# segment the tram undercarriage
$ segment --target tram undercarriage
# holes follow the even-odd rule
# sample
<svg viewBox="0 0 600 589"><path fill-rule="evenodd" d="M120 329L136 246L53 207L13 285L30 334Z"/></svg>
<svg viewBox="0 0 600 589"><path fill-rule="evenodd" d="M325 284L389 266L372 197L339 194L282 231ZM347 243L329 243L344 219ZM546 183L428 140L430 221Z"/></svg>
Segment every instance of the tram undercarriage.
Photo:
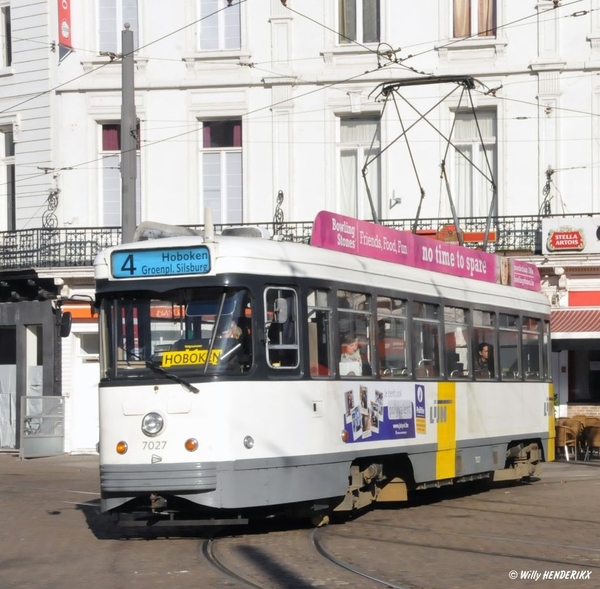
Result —
<svg viewBox="0 0 600 589"><path fill-rule="evenodd" d="M505 468L477 473L451 478L416 484L413 479L412 468L407 455L388 457L362 464L353 464L350 470L348 491L342 502L333 510L337 512L348 512L363 509L374 503L391 503L409 501L409 492L447 486L461 483L486 482L490 484L523 481L540 475L543 457L540 445L536 441L511 444L507 450Z"/></svg>

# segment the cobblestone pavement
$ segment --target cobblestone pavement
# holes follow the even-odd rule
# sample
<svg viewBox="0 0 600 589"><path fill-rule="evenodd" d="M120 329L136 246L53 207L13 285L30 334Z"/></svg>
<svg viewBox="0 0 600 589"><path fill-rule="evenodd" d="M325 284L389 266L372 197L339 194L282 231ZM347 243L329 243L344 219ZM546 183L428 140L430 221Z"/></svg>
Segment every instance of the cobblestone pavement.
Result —
<svg viewBox="0 0 600 589"><path fill-rule="evenodd" d="M522 587L571 587L600 588L600 513L595 509L600 490L600 460L589 463L555 463L544 465L542 479L532 484L495 489L488 492L453 496L429 495L410 507L373 510L356 519L320 530L324 546L342 561L407 588L452 589ZM110 519L99 514L98 458L94 456L63 456L23 461L13 454L0 454L0 503L4 517L0 539L0 589L94 589L215 588L240 586L207 563L201 550L207 532L190 528L176 535L144 534L142 539L124 539ZM309 566L303 579L303 562L308 556L297 551L298 539L310 533L305 529L238 532L220 542L222 553L260 554L265 561L252 563L264 573L255 580L266 587L353 587L319 574L319 566ZM589 579L549 579L549 575L565 577L570 570ZM269 577L268 570L277 568L278 578ZM291 572L288 580L284 581L286 568ZM357 579L356 588L365 585Z"/></svg>

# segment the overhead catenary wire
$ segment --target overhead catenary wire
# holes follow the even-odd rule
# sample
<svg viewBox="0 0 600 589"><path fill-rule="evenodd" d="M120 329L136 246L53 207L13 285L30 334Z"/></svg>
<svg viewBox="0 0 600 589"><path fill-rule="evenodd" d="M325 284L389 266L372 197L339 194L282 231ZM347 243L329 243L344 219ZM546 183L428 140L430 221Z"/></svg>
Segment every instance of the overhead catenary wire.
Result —
<svg viewBox="0 0 600 589"><path fill-rule="evenodd" d="M159 139L152 141L145 141L142 146L144 148L164 142L172 140L176 140L181 137L185 135L193 134L198 132L198 127L195 128L180 134L174 135L164 138ZM138 49L147 47L162 40L163 39L173 34L180 32L180 31L201 21L203 19L199 19L195 21L177 29L168 34L158 38L151 42L146 44ZM61 171L66 170L73 170L94 162L100 161L106 157L113 157L111 156L105 156L79 164L76 164L72 166L68 166L62 167L57 169ZM314 92L323 90L334 86L343 84L347 82L353 78L347 78L349 79L336 81L325 87L314 90ZM529 17L525 17L511 23L509 23L498 28L508 28L508 27L533 16L536 16L537 12ZM265 107L249 112L242 116L247 117L267 108L271 108L272 104L267 107ZM400 62L403 60L393 60L385 66L397 65L395 66L401 65L406 68L406 66ZM358 43L358 45L366 49L369 49L371 53L378 53L373 49ZM109 64L102 64L100 67L95 69L90 72L86 72L85 75L93 73L102 67L104 67ZM313 92L312 91L294 97L294 99L301 98ZM577 0L574 2L572 2L567 5L561 5L563 6L567 6L572 4L576 4L582 0ZM68 82L75 81L83 76L79 76ZM310 19L314 22L322 26L322 23L319 23L313 19ZM330 30L336 34L340 34L334 30L330 28ZM297 11L293 11L300 15L305 16ZM40 94L30 97L31 100ZM364 72L367 73L371 73L376 70L371 70L371 72ZM248 64L239 64L242 65L250 65ZM23 181L23 178L18 179Z"/></svg>

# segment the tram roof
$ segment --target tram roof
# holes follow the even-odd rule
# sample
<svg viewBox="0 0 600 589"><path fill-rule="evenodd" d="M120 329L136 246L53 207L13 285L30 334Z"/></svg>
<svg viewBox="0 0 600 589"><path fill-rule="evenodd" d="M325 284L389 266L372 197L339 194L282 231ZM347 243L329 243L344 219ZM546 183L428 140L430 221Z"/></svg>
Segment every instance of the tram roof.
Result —
<svg viewBox="0 0 600 589"><path fill-rule="evenodd" d="M120 283L125 290L131 290L124 283L131 281L126 279L114 279L110 272L111 256L113 252L133 252L152 249L164 250L207 246L210 253L210 270L205 276L241 274L274 277L294 277L328 282L357 290L375 288L383 290L398 291L468 303L484 302L520 310L543 310L549 313L549 304L547 298L539 292L472 279L332 250L305 244L250 237L215 235L213 239L207 240L200 236L183 236L123 244L109 248L99 253L94 263L96 280ZM133 279L144 289L153 287L155 281L176 280L180 283L194 275L180 276L166 276L162 275Z"/></svg>

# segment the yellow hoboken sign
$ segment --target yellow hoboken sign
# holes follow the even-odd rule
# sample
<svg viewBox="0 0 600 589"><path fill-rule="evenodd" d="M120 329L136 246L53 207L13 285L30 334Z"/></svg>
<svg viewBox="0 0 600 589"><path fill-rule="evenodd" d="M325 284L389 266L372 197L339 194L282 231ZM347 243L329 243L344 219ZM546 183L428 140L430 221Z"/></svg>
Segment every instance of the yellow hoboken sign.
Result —
<svg viewBox="0 0 600 589"><path fill-rule="evenodd" d="M161 366L166 368L178 366L201 365L205 365L207 358L208 350L204 349L186 349L188 350L176 351L165 351L162 357ZM213 365L217 364L222 351L221 349L213 349L210 355L210 359L209 363Z"/></svg>

